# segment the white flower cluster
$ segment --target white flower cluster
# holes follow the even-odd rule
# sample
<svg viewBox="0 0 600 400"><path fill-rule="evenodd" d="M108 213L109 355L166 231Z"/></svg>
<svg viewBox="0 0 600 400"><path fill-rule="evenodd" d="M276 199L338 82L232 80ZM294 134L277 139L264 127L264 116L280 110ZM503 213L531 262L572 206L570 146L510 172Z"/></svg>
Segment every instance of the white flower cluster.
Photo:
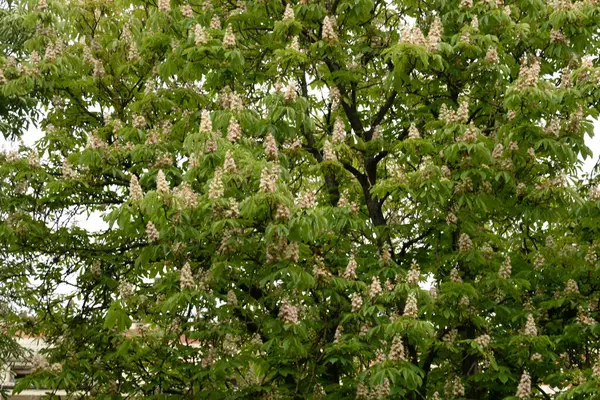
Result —
<svg viewBox="0 0 600 400"><path fill-rule="evenodd" d="M139 129L143 129L146 125L146 120L144 116L137 114L139 115L134 115L132 119L132 126L135 128Z"/></svg>
<svg viewBox="0 0 600 400"><path fill-rule="evenodd" d="M158 241L159 237L159 233L152 221L151 221L147 223L146 228L146 232L147 238L149 242L154 242Z"/></svg>
<svg viewBox="0 0 600 400"><path fill-rule="evenodd" d="M566 284L565 290L564 292L566 296L572 296L580 294L579 290L578 285L576 281L572 279L569 279Z"/></svg>
<svg viewBox="0 0 600 400"><path fill-rule="evenodd" d="M489 335L485 334L483 334L474 339L474 342L484 348L489 346L491 342L491 338Z"/></svg>
<svg viewBox="0 0 600 400"><path fill-rule="evenodd" d="M598 184L594 186L589 190L588 197L590 201L596 202L600 201L600 184Z"/></svg>
<svg viewBox="0 0 600 400"><path fill-rule="evenodd" d="M237 296L233 290L229 290L227 294L227 303L232 306L237 306L238 302Z"/></svg>
<svg viewBox="0 0 600 400"><path fill-rule="evenodd" d="M600 379L600 359L596 361L592 368L592 377L596 379Z"/></svg>
<svg viewBox="0 0 600 400"><path fill-rule="evenodd" d="M299 40L298 36L294 36L289 46L290 49L296 51L296 52L300 52L301 51L300 47Z"/></svg>
<svg viewBox="0 0 600 400"><path fill-rule="evenodd" d="M295 305L292 304L288 298L283 298L279 313L279 318L281 318L285 323L298 324L299 320L298 309Z"/></svg>
<svg viewBox="0 0 600 400"><path fill-rule="evenodd" d="M400 335L396 335L393 339L388 358L392 361L406 361L405 350L402 340L402 338Z"/></svg>
<svg viewBox="0 0 600 400"><path fill-rule="evenodd" d="M180 272L180 286L181 290L192 289L194 288L194 284L195 284L191 268L188 262L186 262L182 268Z"/></svg>
<svg viewBox="0 0 600 400"><path fill-rule="evenodd" d="M225 156L223 167L223 170L228 173L232 174L237 173L237 166L234 158L230 150L227 150Z"/></svg>
<svg viewBox="0 0 600 400"><path fill-rule="evenodd" d="M287 87L286 91L284 95L284 100L287 102L293 102L297 99L296 85L294 82L290 82Z"/></svg>
<svg viewBox="0 0 600 400"><path fill-rule="evenodd" d="M63 178L68 180L77 178L77 173L72 167L70 163L66 160L63 162L62 169L62 174Z"/></svg>
<svg viewBox="0 0 600 400"><path fill-rule="evenodd" d="M210 28L216 30L221 29L221 22L218 16L218 15L215 14L211 19L210 24Z"/></svg>
<svg viewBox="0 0 600 400"><path fill-rule="evenodd" d="M268 133L268 134L265 139L264 144L265 151L268 159L273 160L277 160L278 158L278 147L276 142L275 139L271 133Z"/></svg>
<svg viewBox="0 0 600 400"><path fill-rule="evenodd" d="M419 27L406 27L402 32L400 40L401 42L413 45L426 47L430 48L430 47L421 30ZM439 39L432 37L432 44L436 42L436 48L439 43Z"/></svg>
<svg viewBox="0 0 600 400"><path fill-rule="evenodd" d="M275 219L282 220L287 220L290 216L290 211L286 204L282 202L278 204L275 215Z"/></svg>
<svg viewBox="0 0 600 400"><path fill-rule="evenodd" d="M378 277L374 277L371 284L369 288L369 297L372 299L376 297L383 292L382 291L381 283Z"/></svg>
<svg viewBox="0 0 600 400"><path fill-rule="evenodd" d="M354 254L351 254L350 257L347 267L342 276L343 278L348 279L353 279L351 280L357 279L356 269L358 267Z"/></svg>
<svg viewBox="0 0 600 400"><path fill-rule="evenodd" d="M490 46L487 51L485 59L488 62L494 64L498 63L499 59L498 53L496 48L491 46Z"/></svg>
<svg viewBox="0 0 600 400"><path fill-rule="evenodd" d="M189 5L182 5L180 8L180 10L183 16L187 18L192 18L193 16L193 10L191 6Z"/></svg>
<svg viewBox="0 0 600 400"><path fill-rule="evenodd" d="M132 174L131 178L130 179L130 187L129 185L130 193L130 197L133 202L141 201L143 197L143 191L140 184L139 183L137 176Z"/></svg>
<svg viewBox="0 0 600 400"><path fill-rule="evenodd" d="M442 341L449 344L453 344L455 341L458 334L458 332L456 329L452 329L446 333L442 338Z"/></svg>
<svg viewBox="0 0 600 400"><path fill-rule="evenodd" d="M170 188L169 184L166 179L164 172L160 169L157 174L157 192L163 194L170 194Z"/></svg>
<svg viewBox="0 0 600 400"><path fill-rule="evenodd" d="M331 106L332 112L336 112L340 105L341 96L340 92L338 88L334 86L332 86L329 91L329 97L331 102ZM337 123L337 118L336 121Z"/></svg>
<svg viewBox="0 0 600 400"><path fill-rule="evenodd" d="M339 39L335 30L335 24L333 20L327 16L325 16L323 20L322 27L322 39L325 40L329 41L330 43L335 42Z"/></svg>
<svg viewBox="0 0 600 400"><path fill-rule="evenodd" d="M437 15L431 24L429 32L426 41L428 50L431 52L437 51L439 47L441 41L441 37L443 33L443 27L440 19Z"/></svg>
<svg viewBox="0 0 600 400"><path fill-rule="evenodd" d="M335 120L333 128L333 142L336 143L340 143L344 142L346 136L345 125L342 119L338 116Z"/></svg>
<svg viewBox="0 0 600 400"><path fill-rule="evenodd" d="M278 176L278 170L277 166L273 167L265 166L262 171L261 174L259 188L260 191L266 193L271 193L276 191L276 183Z"/></svg>
<svg viewBox="0 0 600 400"><path fill-rule="evenodd" d="M477 137L478 131L473 122L471 122L468 127L466 131L460 136L456 138L456 141L459 142L473 143L477 141Z"/></svg>
<svg viewBox="0 0 600 400"><path fill-rule="evenodd" d="M507 256L502 264L501 264L498 275L500 279L509 279L511 275L512 269L511 260L509 256Z"/></svg>
<svg viewBox="0 0 600 400"><path fill-rule="evenodd" d="M462 397L465 395L465 391L464 386L460 377L456 376L452 379L448 378L445 383L444 390L445 394L449 397Z"/></svg>
<svg viewBox="0 0 600 400"><path fill-rule="evenodd" d="M241 127L237 121L236 119L232 118L229 123L229 124L227 132L227 138L231 143L235 143L241 136Z"/></svg>
<svg viewBox="0 0 600 400"><path fill-rule="evenodd" d="M224 48L231 48L235 46L236 44L236 38L234 33L233 32L231 25L228 25L222 42Z"/></svg>
<svg viewBox="0 0 600 400"><path fill-rule="evenodd" d="M352 295L351 293L351 306L352 312L359 312L363 305L363 299L361 295L357 293L353 293Z"/></svg>
<svg viewBox="0 0 600 400"><path fill-rule="evenodd" d="M413 122L411 124L408 131L408 139L418 139L421 137L419 131Z"/></svg>
<svg viewBox="0 0 600 400"><path fill-rule="evenodd" d="M413 262L410 269L407 274L407 283L412 286L417 286L420 280L420 271L419 267L417 263L413 261Z"/></svg>
<svg viewBox="0 0 600 400"><path fill-rule="evenodd" d="M331 143L328 139L326 139L323 146L323 160L326 161L337 161L337 158L334 152L333 147Z"/></svg>
<svg viewBox="0 0 600 400"><path fill-rule="evenodd" d="M309 190L304 192L298 197L297 202L297 207L301 209L311 209L315 207L316 203L316 192L313 190Z"/></svg>
<svg viewBox="0 0 600 400"><path fill-rule="evenodd" d="M550 42L553 43L560 43L569 44L569 40L560 30L552 29L550 33Z"/></svg>
<svg viewBox="0 0 600 400"><path fill-rule="evenodd" d="M158 9L162 12L169 12L170 10L170 0L158 0Z"/></svg>
<svg viewBox="0 0 600 400"><path fill-rule="evenodd" d="M535 57L531 63L527 63L527 58L523 57L518 78L518 82L517 89L523 89L534 86L537 84L539 78L540 70L540 64L538 59Z"/></svg>
<svg viewBox="0 0 600 400"><path fill-rule="evenodd" d="M214 176L209 188L208 195L209 199L218 199L222 197L224 193L224 185L222 181L222 169L219 167L215 169Z"/></svg>
<svg viewBox="0 0 600 400"><path fill-rule="evenodd" d="M463 283L463 281L459 274L457 267L455 267L451 270L450 275L450 280L455 283Z"/></svg>
<svg viewBox="0 0 600 400"><path fill-rule="evenodd" d="M418 305L416 297L414 293L410 293L407 298L403 314L408 317L413 318L417 318L418 314Z"/></svg>
<svg viewBox="0 0 600 400"><path fill-rule="evenodd" d="M533 337L537 336L538 333L534 318L532 314L528 314L526 323L523 330L523 335L526 336Z"/></svg>
<svg viewBox="0 0 600 400"><path fill-rule="evenodd" d="M132 284L128 282L124 281L121 281L118 287L119 294L123 299L127 299L133 296L134 292L134 288Z"/></svg>
<svg viewBox="0 0 600 400"><path fill-rule="evenodd" d="M201 132L207 133L211 133L213 129L212 126L212 121L210 116L210 112L207 110L203 110L201 114L201 122L199 130Z"/></svg>
<svg viewBox="0 0 600 400"><path fill-rule="evenodd" d="M519 398L521 400L525 400L530 398L531 394L531 384L532 384L530 375L525 371L524 371L521 376L521 377L515 396Z"/></svg>
<svg viewBox="0 0 600 400"><path fill-rule="evenodd" d="M196 46L201 46L207 44L210 37L208 33L200 24L196 24L193 31L194 37L194 41Z"/></svg>
<svg viewBox="0 0 600 400"><path fill-rule="evenodd" d="M463 99L463 100L459 102L459 106L456 111L448 109L445 103L440 108L439 119L448 123L467 123L469 116L469 103L467 99Z"/></svg>
<svg viewBox="0 0 600 400"><path fill-rule="evenodd" d="M446 224L451 225L455 225L457 222L457 218L455 214L451 212L447 214L446 219Z"/></svg>
<svg viewBox="0 0 600 400"><path fill-rule="evenodd" d="M291 3L287 3L285 8L282 21L287 22L293 21L295 18L295 14L293 9Z"/></svg>
<svg viewBox="0 0 600 400"><path fill-rule="evenodd" d="M472 240L471 239L468 234L464 233L462 233L459 238L458 243L458 247L460 252L468 252L472 250L473 246Z"/></svg>

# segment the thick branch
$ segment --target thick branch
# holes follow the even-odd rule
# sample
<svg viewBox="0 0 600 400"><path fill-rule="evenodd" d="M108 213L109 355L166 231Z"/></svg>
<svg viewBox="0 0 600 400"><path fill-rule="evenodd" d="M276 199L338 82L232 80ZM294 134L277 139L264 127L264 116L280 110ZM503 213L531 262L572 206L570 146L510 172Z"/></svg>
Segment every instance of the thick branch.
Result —
<svg viewBox="0 0 600 400"><path fill-rule="evenodd" d="M384 118L387 113L392 106L395 99L398 93L394 90L391 94L387 99L385 103L380 109L375 116L372 122L370 129L366 132L365 137L367 141L371 140L376 126L378 126Z"/></svg>

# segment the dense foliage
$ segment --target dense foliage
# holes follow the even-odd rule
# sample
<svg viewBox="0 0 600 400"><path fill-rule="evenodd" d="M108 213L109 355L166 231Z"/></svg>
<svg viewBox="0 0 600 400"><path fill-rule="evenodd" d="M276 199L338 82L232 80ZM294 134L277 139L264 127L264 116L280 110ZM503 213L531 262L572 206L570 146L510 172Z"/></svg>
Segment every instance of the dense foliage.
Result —
<svg viewBox="0 0 600 400"><path fill-rule="evenodd" d="M599 311L600 192L597 175L578 178L579 159L591 155L584 141L598 112L600 73L597 60L600 7L595 1L489 0L319 0L178 1L78 0L23 1L2 6L0 57L0 128L14 148L0 155L0 294L3 332L42 335L51 345L33 376L19 381L16 390L35 386L64 389L78 397L198 398L461 399L596 398L600 396ZM19 141L30 122L40 122L41 139L29 147ZM565 390L559 395L541 393L544 383ZM103 218L105 226L86 224L87 216Z"/></svg>

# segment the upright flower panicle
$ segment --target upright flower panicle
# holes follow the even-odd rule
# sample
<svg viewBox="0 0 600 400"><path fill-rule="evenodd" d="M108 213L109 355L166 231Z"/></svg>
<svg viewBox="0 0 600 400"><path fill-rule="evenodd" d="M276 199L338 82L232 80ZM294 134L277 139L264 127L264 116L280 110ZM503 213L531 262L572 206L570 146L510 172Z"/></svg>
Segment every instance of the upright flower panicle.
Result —
<svg viewBox="0 0 600 400"><path fill-rule="evenodd" d="M458 243L459 251L462 252L468 252L473 248L473 244L471 239L468 234L464 233L462 233L459 238Z"/></svg>
<svg viewBox="0 0 600 400"><path fill-rule="evenodd" d="M396 335L393 339L391 347L388 358L392 361L406 361L405 350L402 340L402 338L400 335Z"/></svg>
<svg viewBox="0 0 600 400"><path fill-rule="evenodd" d="M332 112L335 112L339 108L341 96L340 92L338 88L334 86L331 86L329 92L329 97L330 99Z"/></svg>
<svg viewBox="0 0 600 400"><path fill-rule="evenodd" d="M439 47L443 30L442 24L440 19L437 15L431 24L429 32L426 41L428 50L431 52L437 51Z"/></svg>
<svg viewBox="0 0 600 400"><path fill-rule="evenodd" d="M352 312L357 312L362 308L363 302L362 295L361 297L359 293L355 293L351 294L351 300Z"/></svg>
<svg viewBox="0 0 600 400"><path fill-rule="evenodd" d="M322 36L323 40L325 40L331 43L337 41L338 39L337 33L335 31L334 21L327 16L325 16L323 20L322 29Z"/></svg>
<svg viewBox="0 0 600 400"><path fill-rule="evenodd" d="M408 131L408 138L411 139L418 139L421 137L419 131L413 122L411 124Z"/></svg>
<svg viewBox="0 0 600 400"><path fill-rule="evenodd" d="M160 169L157 174L157 192L163 194L170 194L170 187L166 179L164 172Z"/></svg>
<svg viewBox="0 0 600 400"><path fill-rule="evenodd" d="M236 38L234 33L233 32L231 25L228 25L226 29L225 35L222 43L224 48L231 48L235 46L236 44Z"/></svg>
<svg viewBox="0 0 600 400"><path fill-rule="evenodd" d="M209 111L205 110L203 110L201 116L200 132L207 133L212 133L213 128L212 127L212 122Z"/></svg>
<svg viewBox="0 0 600 400"><path fill-rule="evenodd" d="M40 163L39 155L34 151L30 151L28 155L28 164L33 168L39 168L41 164Z"/></svg>
<svg viewBox="0 0 600 400"><path fill-rule="evenodd" d="M482 347L487 347L490 345L491 339L489 335L485 334L479 336L473 341Z"/></svg>
<svg viewBox="0 0 600 400"><path fill-rule="evenodd" d="M180 274L180 286L181 290L192 289L193 289L195 283L191 269L190 265L187 261L182 268Z"/></svg>
<svg viewBox="0 0 600 400"><path fill-rule="evenodd" d="M232 173L236 173L237 171L237 167L234 159L232 154L230 150L227 150L225 157L223 168L225 172Z"/></svg>
<svg viewBox="0 0 600 400"><path fill-rule="evenodd" d="M336 143L341 143L345 141L346 134L345 127L343 120L338 116L335 120L333 128L333 142Z"/></svg>
<svg viewBox="0 0 600 400"><path fill-rule="evenodd" d="M193 16L193 10L191 6L186 4L187 5L184 5L180 6L180 10L183 16L187 18L192 18Z"/></svg>
<svg viewBox="0 0 600 400"><path fill-rule="evenodd" d="M294 324L298 324L299 322L298 308L290 302L289 298L285 298L282 300L282 304L280 308L279 317L286 323Z"/></svg>
<svg viewBox="0 0 600 400"><path fill-rule="evenodd" d="M372 299L376 297L380 294L382 293L382 289L380 281L378 277L374 277L371 284L369 288L369 297Z"/></svg>
<svg viewBox="0 0 600 400"><path fill-rule="evenodd" d="M276 184L277 174L275 170L265 166L262 171L260 179L259 190L266 193L271 193L276 191Z"/></svg>
<svg viewBox="0 0 600 400"><path fill-rule="evenodd" d="M576 281L572 279L569 279L566 284L565 291L565 295L570 296L576 295L580 294L578 285Z"/></svg>
<svg viewBox="0 0 600 400"><path fill-rule="evenodd" d="M337 159L334 152L332 144L326 139L323 146L323 160L326 161L337 161Z"/></svg>
<svg viewBox="0 0 600 400"><path fill-rule="evenodd" d="M534 58L532 62L528 63L526 57L523 57L519 74L518 79L518 83L517 87L520 89L531 87L536 85L538 81L540 72L540 64L538 59Z"/></svg>
<svg viewBox="0 0 600 400"><path fill-rule="evenodd" d="M404 310L404 315L411 318L417 318L418 314L418 305L416 297L414 293L410 293L407 298Z"/></svg>
<svg viewBox="0 0 600 400"><path fill-rule="evenodd" d="M158 0L158 7L161 12L169 12L170 10L170 1L168 0Z"/></svg>
<svg viewBox="0 0 600 400"><path fill-rule="evenodd" d="M66 160L63 162L62 169L62 174L63 178L68 180L77 178L77 173L72 167L70 163Z"/></svg>
<svg viewBox="0 0 600 400"><path fill-rule="evenodd" d="M146 232L147 238L149 242L154 242L158 241L159 237L159 233L152 221L150 221L149 223L148 221L146 228Z"/></svg>
<svg viewBox="0 0 600 400"><path fill-rule="evenodd" d="M462 283L463 281L459 274L459 272L457 268L455 267L451 270L450 275L450 280L455 283Z"/></svg>
<svg viewBox="0 0 600 400"><path fill-rule="evenodd" d="M229 123L227 134L227 138L231 143L235 143L241 136L241 128L239 124L236 119L231 119Z"/></svg>
<svg viewBox="0 0 600 400"><path fill-rule="evenodd" d="M143 197L143 191L140 184L139 183L137 176L132 174L131 178L130 179L130 197L132 201L141 201Z"/></svg>
<svg viewBox="0 0 600 400"><path fill-rule="evenodd" d="M524 371L521 376L521 377L515 396L519 398L521 400L525 400L530 398L531 394L531 386L532 384L530 375L525 371Z"/></svg>
<svg viewBox="0 0 600 400"><path fill-rule="evenodd" d="M297 99L296 87L295 83L291 82L287 87L287 89L285 93L284 98L287 102L293 102Z"/></svg>
<svg viewBox="0 0 600 400"><path fill-rule="evenodd" d="M538 334L536 325L532 314L528 314L526 323L523 330L523 334L526 336L534 337Z"/></svg>
<svg viewBox="0 0 600 400"><path fill-rule="evenodd" d="M212 199L217 199L222 197L224 193L224 186L222 180L222 168L216 168L213 179L211 182L208 194L208 197Z"/></svg>
<svg viewBox="0 0 600 400"><path fill-rule="evenodd" d="M221 29L221 22L218 16L218 15L214 14L210 22L210 25L211 29L215 29L216 30Z"/></svg>
<svg viewBox="0 0 600 400"><path fill-rule="evenodd" d="M357 262L356 262L354 254L351 254L350 257L347 267L345 271L342 276L343 278L347 279L351 279L353 280L357 278L356 272L357 266Z"/></svg>
<svg viewBox="0 0 600 400"><path fill-rule="evenodd" d="M284 11L283 18L282 20L285 22L293 21L295 18L294 10L293 9L291 3L287 3Z"/></svg>
<svg viewBox="0 0 600 400"><path fill-rule="evenodd" d="M316 203L316 192L313 190L309 190L307 191L302 193L299 198L298 197L297 204L298 208L303 209L311 209L315 207Z"/></svg>
<svg viewBox="0 0 600 400"><path fill-rule="evenodd" d="M498 275L499 275L500 279L506 279L510 278L512 270L511 262L510 257L507 256L505 260L500 267Z"/></svg>
<svg viewBox="0 0 600 400"><path fill-rule="evenodd" d="M194 35L194 41L196 46L200 46L205 45L207 42L208 44L209 36L207 32L200 24L196 24L193 31Z"/></svg>
<svg viewBox="0 0 600 400"><path fill-rule="evenodd" d="M420 271L417 263L413 262L409 271L407 275L407 283L410 285L414 286L418 285L418 284L420 280Z"/></svg>
<svg viewBox="0 0 600 400"><path fill-rule="evenodd" d="M265 139L264 146L267 157L271 160L277 160L278 158L278 148L277 143L275 139L271 133L268 133L268 134Z"/></svg>

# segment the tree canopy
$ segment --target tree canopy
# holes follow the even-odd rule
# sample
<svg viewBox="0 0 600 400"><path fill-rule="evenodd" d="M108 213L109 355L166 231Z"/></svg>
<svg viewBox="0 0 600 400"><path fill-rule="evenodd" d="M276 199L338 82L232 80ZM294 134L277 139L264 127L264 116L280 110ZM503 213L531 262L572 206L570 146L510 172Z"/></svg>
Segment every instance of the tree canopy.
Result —
<svg viewBox="0 0 600 400"><path fill-rule="evenodd" d="M0 16L0 130L14 148L0 155L0 320L4 335L23 333L42 336L51 345L37 361L37 374L17 381L16 391L32 386L64 390L81 398L332 399L579 399L600 397L600 270L600 171L580 177L581 159L592 155L585 142L598 115L600 5L596 1L488 0L259 0L237 1L21 0L4 4ZM31 147L20 141L30 125L37 125L42 137ZM100 216L106 224L98 227L84 221L89 216ZM541 385L558 387L561 394L544 393Z"/></svg>

